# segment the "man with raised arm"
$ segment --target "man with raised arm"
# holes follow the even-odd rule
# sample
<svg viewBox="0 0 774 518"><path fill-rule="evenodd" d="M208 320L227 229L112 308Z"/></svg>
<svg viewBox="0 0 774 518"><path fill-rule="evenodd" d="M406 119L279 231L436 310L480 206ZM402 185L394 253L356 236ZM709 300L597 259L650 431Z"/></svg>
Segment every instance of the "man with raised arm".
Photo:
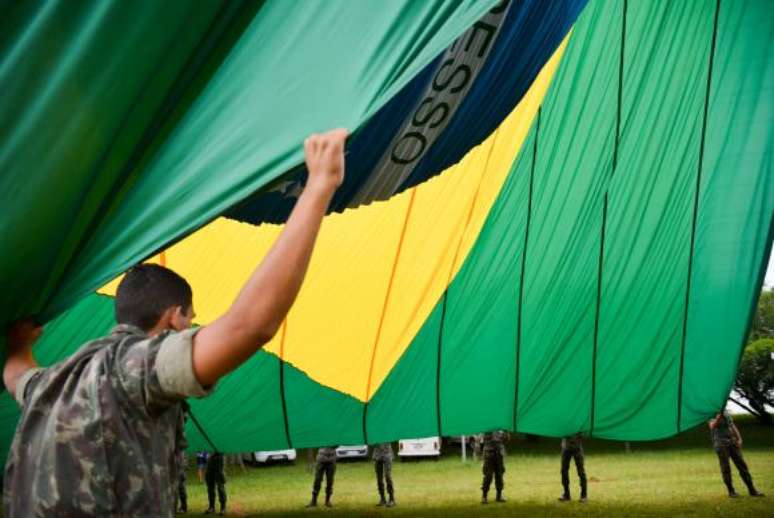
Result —
<svg viewBox="0 0 774 518"><path fill-rule="evenodd" d="M733 484L729 459L733 461L736 466L743 481L747 487L750 496L760 497L765 496L755 488L746 463L743 458L741 450L742 444L742 437L731 416L727 412L721 411L708 423L710 429L713 445L719 460L722 478L727 488L728 496L732 498L738 497Z"/></svg>
<svg viewBox="0 0 774 518"><path fill-rule="evenodd" d="M235 369L273 337L296 298L308 266L318 231L331 199L343 179L346 130L340 129L309 137L304 144L308 181L281 235L243 287L228 311L209 325L190 330L194 316L191 288L182 277L158 265L139 265L129 270L118 287L115 300L117 325L109 336L88 343L72 356L48 368L38 368L31 349L43 330L27 319L13 324L7 331L8 356L3 373L4 384L21 406L21 415L6 465L4 491L5 516L171 516L174 509L176 480L175 437L181 402L188 397L206 397L220 378Z"/></svg>

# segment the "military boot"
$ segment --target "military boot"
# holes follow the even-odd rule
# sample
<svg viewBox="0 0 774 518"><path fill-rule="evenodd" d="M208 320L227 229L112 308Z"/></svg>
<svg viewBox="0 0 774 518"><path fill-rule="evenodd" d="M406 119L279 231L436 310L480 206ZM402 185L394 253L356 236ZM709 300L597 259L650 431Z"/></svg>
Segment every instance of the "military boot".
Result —
<svg viewBox="0 0 774 518"><path fill-rule="evenodd" d="M761 497L765 495L759 492L755 487L751 475L747 472L741 472L740 475L748 490L749 495L755 497Z"/></svg>
<svg viewBox="0 0 774 518"><path fill-rule="evenodd" d="M487 495L487 491L482 490L482 495L481 504L487 504L488 502Z"/></svg>
<svg viewBox="0 0 774 518"><path fill-rule="evenodd" d="M502 490L497 490L496 493L496 502L504 503L506 501L502 495Z"/></svg>
<svg viewBox="0 0 774 518"><path fill-rule="evenodd" d="M730 474L726 475L728 474L723 473L723 479L726 486L727 487L728 495L730 498L734 498L738 497L738 494L737 494L733 485L732 480Z"/></svg>
<svg viewBox="0 0 774 518"><path fill-rule="evenodd" d="M394 493L392 490L388 490L388 493L389 499L386 505L386 507L393 507L396 505L394 497Z"/></svg>
<svg viewBox="0 0 774 518"><path fill-rule="evenodd" d="M313 492L312 495L310 502L305 506L308 508L316 507L317 505L318 492Z"/></svg>

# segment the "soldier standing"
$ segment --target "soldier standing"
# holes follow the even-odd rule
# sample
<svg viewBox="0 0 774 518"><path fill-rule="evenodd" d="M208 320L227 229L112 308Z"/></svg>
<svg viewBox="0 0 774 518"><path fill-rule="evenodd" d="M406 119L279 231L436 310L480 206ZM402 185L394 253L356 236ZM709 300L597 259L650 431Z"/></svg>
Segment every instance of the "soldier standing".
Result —
<svg viewBox="0 0 774 518"><path fill-rule="evenodd" d="M315 468L315 475L311 500L306 507L313 507L317 506L317 499L321 488L323 475L326 479L325 506L332 507L331 499L333 492L334 479L336 468L336 461L337 459L335 446L328 447L323 447L318 449Z"/></svg>
<svg viewBox="0 0 774 518"><path fill-rule="evenodd" d="M380 500L377 506L395 507L393 480L391 476L393 456L393 451L390 443L382 443L375 446L372 457L374 461L378 490L380 496ZM389 500L385 500L385 480L386 482L386 487Z"/></svg>
<svg viewBox="0 0 774 518"><path fill-rule="evenodd" d="M503 430L497 430L484 433L482 441L482 454L484 461L483 465L482 504L488 503L487 495L493 478L495 479L496 497L496 502L505 502L502 493L504 486L503 474L505 472L504 459L506 453L504 443L510 439L509 433Z"/></svg>
<svg viewBox="0 0 774 518"><path fill-rule="evenodd" d="M584 465L584 453L582 443L582 437L580 433L576 433L575 435L564 437L561 442L562 451L561 462L561 476L563 488L563 493L559 500L562 501L567 501L571 500L569 485L569 471L570 461L574 459L580 483L580 502L587 502L587 480Z"/></svg>
<svg viewBox="0 0 774 518"><path fill-rule="evenodd" d="M730 415L724 411L718 414L708 422L711 432L713 445L719 460L722 477L727 488L729 497L734 498L738 496L733 486L729 458L734 462L741 477L748 489L749 495L759 497L764 495L757 491L741 452L742 438Z"/></svg>
<svg viewBox="0 0 774 518"><path fill-rule="evenodd" d="M225 486L224 457L222 453L215 451L208 456L205 478L207 489L209 506L204 514L210 514L215 512L215 492L217 487L218 498L220 505L220 514L224 516L226 509L226 502L227 498Z"/></svg>

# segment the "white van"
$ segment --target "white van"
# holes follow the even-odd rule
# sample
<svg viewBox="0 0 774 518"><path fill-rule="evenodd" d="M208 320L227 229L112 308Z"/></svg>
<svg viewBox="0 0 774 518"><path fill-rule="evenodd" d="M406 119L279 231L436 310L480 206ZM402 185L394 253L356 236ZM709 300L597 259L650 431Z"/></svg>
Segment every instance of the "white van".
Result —
<svg viewBox="0 0 774 518"><path fill-rule="evenodd" d="M368 457L368 445L343 445L336 448L336 453L337 459L360 459Z"/></svg>
<svg viewBox="0 0 774 518"><path fill-rule="evenodd" d="M256 463L263 464L274 462L293 462L296 460L297 454L295 449L288 449L284 450L264 451L257 451L253 453L253 459Z"/></svg>
<svg viewBox="0 0 774 518"><path fill-rule="evenodd" d="M441 437L431 437L399 440L398 453L399 458L416 457L440 457L441 451Z"/></svg>

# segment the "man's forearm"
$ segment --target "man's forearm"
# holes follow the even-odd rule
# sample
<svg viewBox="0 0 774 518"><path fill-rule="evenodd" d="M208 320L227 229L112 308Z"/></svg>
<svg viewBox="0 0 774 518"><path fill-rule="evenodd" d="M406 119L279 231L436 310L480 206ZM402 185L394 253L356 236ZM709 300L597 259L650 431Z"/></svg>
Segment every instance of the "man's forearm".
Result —
<svg viewBox="0 0 774 518"><path fill-rule="evenodd" d="M293 303L299 291L306 273L319 229L333 194L332 190L312 184L304 189L283 231L267 255L245 285L227 313L200 331L194 340L193 361L195 376L205 386L212 384L220 377L238 366L269 340L275 334Z"/></svg>

